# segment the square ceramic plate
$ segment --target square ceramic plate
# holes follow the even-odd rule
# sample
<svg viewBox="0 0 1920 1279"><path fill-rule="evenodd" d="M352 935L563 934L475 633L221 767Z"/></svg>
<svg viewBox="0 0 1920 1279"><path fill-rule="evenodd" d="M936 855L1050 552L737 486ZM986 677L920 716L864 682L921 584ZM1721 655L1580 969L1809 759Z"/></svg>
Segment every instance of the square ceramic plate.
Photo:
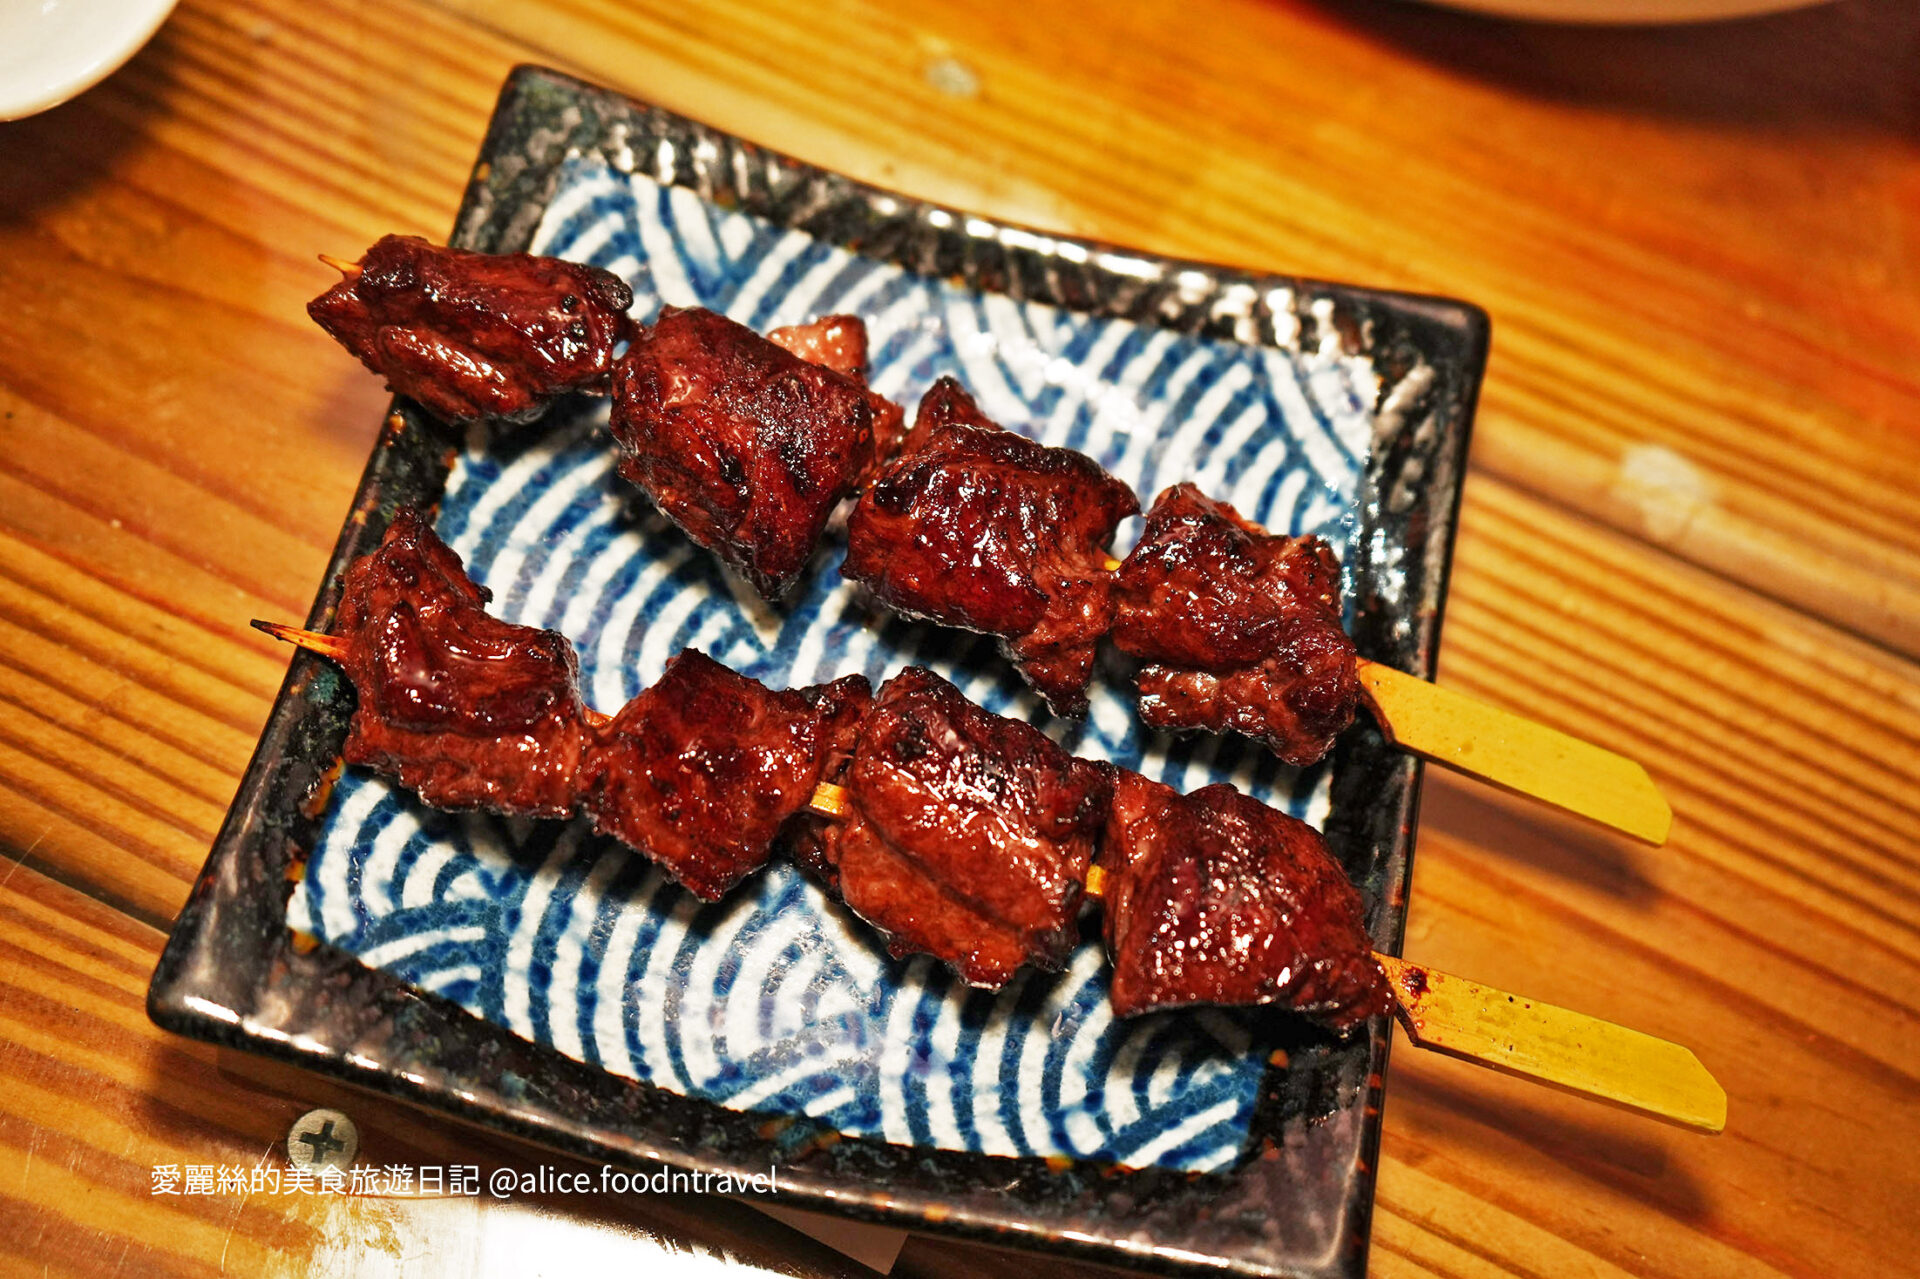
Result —
<svg viewBox="0 0 1920 1279"><path fill-rule="evenodd" d="M1341 1043L1280 1014L1201 1012L1115 1023L1106 1016L1098 942L1090 938L1063 975L1026 977L996 997L963 990L928 961L890 962L859 925L789 870L775 867L720 905L701 907L627 853L564 825L436 814L353 769L331 783L353 696L329 664L297 656L232 810L155 974L149 1008L168 1029L279 1057L596 1160L750 1173L774 1164L791 1199L885 1222L1126 1263L1251 1274L1358 1275L1364 1270L1388 1033L1384 1023ZM609 266L634 282L640 319L666 303L711 305L759 328L846 310L869 320L876 388L910 404L939 373L957 373L999 421L1093 455L1146 496L1187 477L1272 526L1322 533L1343 551L1353 633L1363 655L1430 677L1472 410L1487 350L1487 321L1473 306L1195 264L1022 229L870 188L560 74L526 67L506 84L452 241L485 251L537 250ZM777 610L759 603L612 477L602 404L574 402L515 434L453 433L399 401L375 449L308 625L327 627L345 564L375 544L398 504L427 506L505 618L562 629L579 647L590 702L613 709L688 644L778 686L929 663L991 708L1037 721L1077 752L1113 759L1189 789L1222 779L1317 822L1367 898L1376 946L1399 950L1420 769L1363 723L1344 736L1330 763L1301 773L1233 740L1169 740L1140 732L1116 671L1099 681L1087 722L1050 722L986 645L954 632L877 617L838 578L830 544L798 600Z"/></svg>

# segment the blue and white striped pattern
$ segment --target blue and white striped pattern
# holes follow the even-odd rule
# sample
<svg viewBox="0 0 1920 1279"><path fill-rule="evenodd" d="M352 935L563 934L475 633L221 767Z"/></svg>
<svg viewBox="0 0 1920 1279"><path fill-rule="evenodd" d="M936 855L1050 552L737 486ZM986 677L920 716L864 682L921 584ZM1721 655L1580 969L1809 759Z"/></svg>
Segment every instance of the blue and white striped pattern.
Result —
<svg viewBox="0 0 1920 1279"><path fill-rule="evenodd" d="M855 1136L996 1154L1059 1155L1197 1170L1225 1166L1239 1153L1268 1054L1258 1018L1214 1010L1115 1023L1107 1013L1102 949L1089 942L1060 976L1029 975L996 995L969 991L929 960L890 961L867 929L790 868L776 866L709 907L668 883L639 856L572 826L439 813L355 770L342 779L290 910L290 923L535 1041L620 1074L735 1108L807 1114ZM1271 526L1319 533L1345 549L1371 424L1374 378L1363 360L1202 340L961 290L602 166L576 163L565 175L537 236L536 249L608 267L632 281L642 319L665 303L706 305L760 329L837 311L863 315L870 326L876 389L911 404L939 373L956 373L998 421L1092 455L1146 496L1187 477ZM559 629L576 643L591 703L616 710L688 645L778 687L818 682L860 670L877 682L909 662L933 666L989 708L1040 723L1072 750L1138 768L1187 790L1224 779L1314 821L1326 812L1327 770L1292 771L1238 739L1202 737L1176 743L1141 731L1124 688L1100 683L1084 723L1053 722L984 639L870 614L838 576L838 529L796 602L771 608L627 492L615 475L601 407L500 441L476 432L453 469L437 525L508 620Z"/></svg>

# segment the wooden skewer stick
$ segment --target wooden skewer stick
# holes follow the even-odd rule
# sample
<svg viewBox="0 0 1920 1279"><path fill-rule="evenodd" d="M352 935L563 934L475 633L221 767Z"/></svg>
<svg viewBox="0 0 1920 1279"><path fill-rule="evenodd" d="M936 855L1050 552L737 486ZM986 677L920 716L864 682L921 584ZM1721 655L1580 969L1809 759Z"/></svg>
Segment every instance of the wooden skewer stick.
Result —
<svg viewBox="0 0 1920 1279"><path fill-rule="evenodd" d="M1397 1018L1414 1045L1706 1134L1721 1134L1726 1124L1727 1094L1694 1054L1684 1046L1583 1014L1511 994L1376 952L1393 988Z"/></svg>
<svg viewBox="0 0 1920 1279"><path fill-rule="evenodd" d="M250 624L255 628L277 639L330 658L339 659L347 651L344 642L330 635L257 619L253 619Z"/></svg>
<svg viewBox="0 0 1920 1279"><path fill-rule="evenodd" d="M1685 1047L1574 1012L1505 993L1376 952L1390 979L1398 1018L1413 1044L1702 1132L1717 1133L1725 1128L1725 1092ZM276 638L335 659L343 655L346 646L333 636L255 619L251 625ZM845 789L823 782L809 798L809 809L831 819L843 820L852 809ZM1090 866L1084 892L1097 899L1105 893L1106 871Z"/></svg>
<svg viewBox="0 0 1920 1279"><path fill-rule="evenodd" d="M1716 1134L1725 1129L1726 1093L1690 1050L1682 1046L1593 1017L1487 987L1403 959L1374 952L1389 977L1397 1019L1415 1045L1703 1133ZM842 819L851 807L845 790L835 784L818 785L808 805L816 814ZM1083 890L1089 897L1102 898L1108 885L1104 868L1090 866Z"/></svg>
<svg viewBox="0 0 1920 1279"><path fill-rule="evenodd" d="M1673 810L1641 764L1583 740L1385 665L1363 660L1358 664L1362 687L1383 732L1402 749L1514 793L1527 796L1623 832L1652 845L1664 844L1672 827Z"/></svg>
<svg viewBox="0 0 1920 1279"><path fill-rule="evenodd" d="M321 262L333 268L348 278L356 278L363 272L360 262L350 262L322 253L317 255Z"/></svg>
<svg viewBox="0 0 1920 1279"><path fill-rule="evenodd" d="M844 788L831 783L819 783L808 802L808 807L816 813L834 820L842 820L850 813L851 806Z"/></svg>
<svg viewBox="0 0 1920 1279"><path fill-rule="evenodd" d="M1401 749L1517 794L1533 798L1656 845L1665 843L1673 821L1672 809L1641 764L1601 747L1380 663L1359 659L1358 672L1366 698L1383 733ZM1108 558L1108 571L1118 571L1122 562Z"/></svg>

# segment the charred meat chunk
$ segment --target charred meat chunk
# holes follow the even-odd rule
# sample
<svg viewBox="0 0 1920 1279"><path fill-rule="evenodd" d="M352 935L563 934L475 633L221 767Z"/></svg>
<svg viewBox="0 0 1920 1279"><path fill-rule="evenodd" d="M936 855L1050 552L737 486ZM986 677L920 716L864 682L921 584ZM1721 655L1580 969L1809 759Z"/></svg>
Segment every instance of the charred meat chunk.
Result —
<svg viewBox="0 0 1920 1279"><path fill-rule="evenodd" d="M653 326L641 332L617 368L611 429L624 454L619 470L697 543L719 554L769 599L790 591L812 555L835 505L853 492L873 455L873 410L863 383L812 362L710 310L665 308Z"/></svg>
<svg viewBox="0 0 1920 1279"><path fill-rule="evenodd" d="M1141 719L1159 729L1233 730L1259 740L1290 764L1305 765L1321 759L1354 716L1358 687L1356 651L1341 625L1339 570L1328 546L1318 538L1276 536L1245 520L1234 509L1183 483L1164 490L1148 513L1142 538L1116 574L1114 644L1146 663L1138 676Z"/></svg>
<svg viewBox="0 0 1920 1279"><path fill-rule="evenodd" d="M714 900L767 861L780 828L804 808L820 778L834 716L845 707L864 705L869 693L865 677L853 676L821 689L777 692L693 650L684 650L669 663L661 679L629 702L597 735L584 775L585 806L595 828L645 853L678 882L703 899Z"/></svg>
<svg viewBox="0 0 1920 1279"><path fill-rule="evenodd" d="M1361 899L1315 829L1224 784L1211 785L1188 795L1124 769L1115 784L1101 857L1107 942L1112 968L1110 999L1116 1017L1199 1004L1239 1005L1279 1004L1341 1031L1390 1008L1390 988L1371 950Z"/></svg>
<svg viewBox="0 0 1920 1279"><path fill-rule="evenodd" d="M560 394L577 391L606 393L613 369L615 348L629 336L632 294L625 282L606 270L553 258L519 254L490 255L434 246L420 237L388 235L376 242L347 277L307 305L310 317L395 390L448 422L490 418L519 423L540 415Z"/></svg>
<svg viewBox="0 0 1920 1279"><path fill-rule="evenodd" d="M998 989L1025 963L1057 971L1076 942L1081 893L1109 801L1112 768L1073 757L1031 725L986 712L933 672L911 666L883 686L861 730L846 776L850 813L825 832L825 846L845 904L887 936L892 954L928 953L948 963L971 985Z"/></svg>
<svg viewBox="0 0 1920 1279"><path fill-rule="evenodd" d="M511 814L561 818L575 810L574 777L589 729L577 686L577 661L569 641L553 631L501 622L484 612L490 594L468 578L460 560L414 509L400 509L379 548L349 567L333 633L346 642L341 660L360 701L344 749L344 759L394 777L437 808L485 808Z"/></svg>
<svg viewBox="0 0 1920 1279"><path fill-rule="evenodd" d="M1057 714L1082 714L1097 643L1112 623L1111 576L1103 565L1118 521L1139 511L1135 495L1086 456L1068 449L1045 446L990 422L956 381L943 377L925 396L901 456L885 469L862 497L851 520L844 575L869 587L880 601L903 614L998 636L1004 651Z"/></svg>
<svg viewBox="0 0 1920 1279"><path fill-rule="evenodd" d="M859 479L856 487L863 487L897 448L904 430L904 408L867 387L869 373L868 336L864 322L856 316L834 314L803 324L772 329L767 338L804 360L826 367L858 382L865 389L873 417L873 447L871 459Z"/></svg>

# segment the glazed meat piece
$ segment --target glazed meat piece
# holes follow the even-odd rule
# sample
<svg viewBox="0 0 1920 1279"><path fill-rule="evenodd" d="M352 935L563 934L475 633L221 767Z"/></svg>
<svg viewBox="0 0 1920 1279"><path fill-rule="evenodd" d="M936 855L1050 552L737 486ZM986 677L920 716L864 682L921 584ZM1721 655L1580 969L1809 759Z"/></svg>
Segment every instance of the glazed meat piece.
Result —
<svg viewBox="0 0 1920 1279"><path fill-rule="evenodd" d="M1147 516L1142 538L1115 576L1115 646L1147 663L1138 677L1141 719L1155 728L1233 730L1259 740L1290 764L1305 765L1321 759L1354 716L1358 685L1356 650L1341 626L1339 571L1328 546L1318 538L1275 536L1242 518L1234 509L1183 483L1163 491Z"/></svg>
<svg viewBox="0 0 1920 1279"><path fill-rule="evenodd" d="M931 671L911 666L883 686L861 730L846 777L850 813L825 833L825 849L847 906L888 936L892 954L929 953L948 963L970 984L990 989L1004 985L1024 962L1057 971L1077 939L1076 920L1085 879L1112 790L1110 767L1074 758L1031 725L988 713Z"/></svg>
<svg viewBox="0 0 1920 1279"><path fill-rule="evenodd" d="M868 343L864 321L857 316L836 314L822 317L808 323L777 328L767 331L768 339L803 360L829 368L845 376L863 381L867 375Z"/></svg>
<svg viewBox="0 0 1920 1279"><path fill-rule="evenodd" d="M434 246L420 237L388 235L375 243L343 280L308 304L309 315L393 389L446 420L499 419L518 423L538 416L560 394L577 391L607 392L617 346L628 337L632 293L623 280L599 268L524 254L490 255Z"/></svg>
<svg viewBox="0 0 1920 1279"><path fill-rule="evenodd" d="M871 460L859 478L856 487L863 487L897 448L904 428L904 408L866 387L869 373L867 330L863 321L856 316L835 314L804 324L772 329L767 338L802 359L827 367L858 382L866 391L873 418L873 446Z"/></svg>
<svg viewBox="0 0 1920 1279"><path fill-rule="evenodd" d="M803 571L835 506L854 490L873 456L873 410L862 382L809 361L710 310L667 308L653 326L638 335L616 371L612 432L625 453L619 469L696 542L722 556L770 599L787 594Z"/></svg>
<svg viewBox="0 0 1920 1279"><path fill-rule="evenodd" d="M902 453L864 493L851 520L844 575L869 587L880 601L903 614L999 636L1002 648L1057 714L1082 715L1097 642L1112 624L1111 576L1103 566L1117 522L1139 511L1134 493L1081 453L1040 444L990 422L956 381L943 377L925 396Z"/></svg>
<svg viewBox="0 0 1920 1279"><path fill-rule="evenodd" d="M595 829L644 852L677 881L702 898L713 901L766 862L780 828L804 808L819 780L837 718L866 704L870 695L866 679L856 675L817 689L777 692L690 649L671 660L661 679L627 704L597 735L583 777L584 803Z"/></svg>
<svg viewBox="0 0 1920 1279"><path fill-rule="evenodd" d="M1112 969L1110 1000L1116 1017L1199 1004L1244 1005L1277 1003L1343 1031L1390 1007L1390 990L1366 933L1362 900L1314 828L1220 783L1187 795L1123 769L1116 782L1102 853L1106 937Z"/></svg>
<svg viewBox="0 0 1920 1279"><path fill-rule="evenodd" d="M483 807L505 813L547 817L567 816L575 807L574 775L589 731L577 687L577 661L568 640L553 631L504 623L484 612L490 594L467 577L461 562L414 509L400 509L379 548L348 567L333 634L346 642L341 660L360 702L344 747L344 759L394 777L438 809Z"/></svg>

